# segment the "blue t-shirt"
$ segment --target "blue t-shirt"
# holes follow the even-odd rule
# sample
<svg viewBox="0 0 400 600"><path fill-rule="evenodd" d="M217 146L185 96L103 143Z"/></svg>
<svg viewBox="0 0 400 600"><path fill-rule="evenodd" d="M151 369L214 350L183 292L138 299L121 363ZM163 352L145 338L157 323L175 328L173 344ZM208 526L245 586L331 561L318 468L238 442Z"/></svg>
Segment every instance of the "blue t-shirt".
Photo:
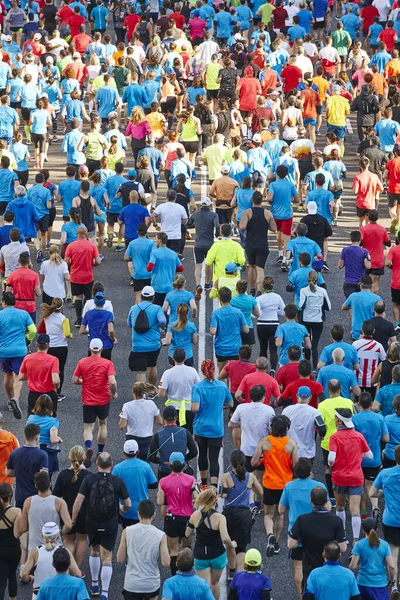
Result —
<svg viewBox="0 0 400 600"><path fill-rule="evenodd" d="M381 387L378 391L375 399L381 406L381 412L384 417L393 413L393 408L392 404L393 400L396 395L400 394L400 383L393 383Z"/></svg>
<svg viewBox="0 0 400 600"><path fill-rule="evenodd" d="M26 331L29 325L34 324L29 314L24 310L17 309L13 307L8 307L0 312L0 358L24 357L27 353L26 340Z"/></svg>
<svg viewBox="0 0 400 600"><path fill-rule="evenodd" d="M188 572L178 572L176 575L165 580L162 591L162 597L169 598L200 598L203 600L214 600L209 584L203 579L196 575L194 571Z"/></svg>
<svg viewBox="0 0 400 600"><path fill-rule="evenodd" d="M161 347L159 327L166 325L166 317L161 307L146 301L143 301L131 307L128 315L127 322L128 326L132 329L132 352L151 352L157 350ZM134 328L135 322L140 310L146 310L149 326L149 330L145 333L137 333Z"/></svg>
<svg viewBox="0 0 400 600"><path fill-rule="evenodd" d="M246 325L246 319L241 311L231 306L222 306L212 312L210 320L210 327L216 328L216 333L214 339L214 346L216 355L223 357L230 357L238 355L239 349L242 344L241 339L241 328Z"/></svg>
<svg viewBox="0 0 400 600"><path fill-rule="evenodd" d="M288 529L290 530L293 526L296 520L300 515L312 512L312 504L310 498L311 491L316 487L326 488L324 484L313 479L307 478L305 479L296 479L287 483L285 486L279 503L289 509L288 515L289 521Z"/></svg>
<svg viewBox="0 0 400 600"><path fill-rule="evenodd" d="M262 590L271 590L272 586L271 582L267 576L260 572L252 573L246 571L242 571L235 574L231 583L231 588L236 591L241 600L252 600L255 598L262 598Z"/></svg>
<svg viewBox="0 0 400 600"><path fill-rule="evenodd" d="M16 110L8 106L0 106L0 138L11 138L12 140L13 135L13 131L14 125L18 117Z"/></svg>
<svg viewBox="0 0 400 600"><path fill-rule="evenodd" d="M122 208L122 209L119 215L118 220L124 223L125 227L125 239L129 240L133 240L138 238L137 228L140 223L144 223L145 219L149 217L149 213L147 209L143 206L139 204L135 203L136 204L130 204Z"/></svg>
<svg viewBox="0 0 400 600"><path fill-rule="evenodd" d="M122 101L123 103L127 103L127 114L131 114L134 106L139 106L144 107L148 100L146 89L145 87L141 87L138 83L133 83L126 87L123 92Z"/></svg>
<svg viewBox="0 0 400 600"><path fill-rule="evenodd" d="M11 70L10 66L6 63L1 61L0 66L0 89L5 89L7 86L7 81L11 74Z"/></svg>
<svg viewBox="0 0 400 600"><path fill-rule="evenodd" d="M96 94L96 99L99 103L98 108L98 113L101 118L107 118L110 112L115 111L117 103L119 96L118 92L116 88L109 85L106 85L98 90Z"/></svg>
<svg viewBox="0 0 400 600"><path fill-rule="evenodd" d="M166 293L172 290L172 285L177 268L181 266L181 262L177 254L167 247L162 247L158 248L154 248L150 256L149 262L155 266L151 272L151 284L155 291L159 293Z"/></svg>
<svg viewBox="0 0 400 600"><path fill-rule="evenodd" d="M400 125L398 122L391 119L384 119L377 122L374 129L378 136L380 140L380 147L383 151L388 152L392 152L393 150L397 135L397 131L400 130Z"/></svg>
<svg viewBox="0 0 400 600"><path fill-rule="evenodd" d="M133 279L137 280L150 279L150 274L146 268L150 258L151 252L156 248L154 241L142 237L131 241L126 250L125 254L132 259L133 269Z"/></svg>
<svg viewBox="0 0 400 600"><path fill-rule="evenodd" d="M326 398L329 398L328 385L332 379L337 379L341 386L341 396L345 398L351 398L351 388L359 385L354 371L347 368L340 364L334 364L326 366L319 370L317 380L323 387Z"/></svg>
<svg viewBox="0 0 400 600"><path fill-rule="evenodd" d="M281 154L281 151L283 147L288 145L285 141L277 139L273 139L264 143L263 147L267 150L270 157L272 161L279 158ZM272 183L269 188L269 191L271 188ZM279 192L279 187L277 191Z"/></svg>
<svg viewBox="0 0 400 600"><path fill-rule="evenodd" d="M298 307L300 299L300 290L308 285L308 273L312 270L312 267L301 267L288 275L289 282L293 285L294 289L294 302ZM320 273L318 273L318 278L317 285L319 286L325 283L324 279Z"/></svg>
<svg viewBox="0 0 400 600"><path fill-rule="evenodd" d="M12 171L8 169L2 168L0 170L0 196L1 202L11 202L14 198L14 181L18 180L18 176Z"/></svg>
<svg viewBox="0 0 400 600"><path fill-rule="evenodd" d="M132 505L130 509L123 514L123 518L138 520L138 513L137 508L139 503L143 500L148 499L148 489L149 485L156 483L157 480L149 463L137 458L129 458L114 466L112 473L123 480L127 488Z"/></svg>
<svg viewBox="0 0 400 600"><path fill-rule="evenodd" d="M105 209L105 198L106 190L104 186L100 184L95 184L97 185L92 185L89 190L89 195L93 197L95 200L100 210L104 211Z"/></svg>
<svg viewBox="0 0 400 600"><path fill-rule="evenodd" d="M231 28L233 21L230 13L228 12L222 11L217 13L214 17L214 22L216 25L216 36L219 38L228 38L231 33Z"/></svg>
<svg viewBox="0 0 400 600"><path fill-rule="evenodd" d="M341 160L330 160L324 163L324 170L330 173L334 182L342 180L343 175L346 171L346 168L344 164Z"/></svg>
<svg viewBox="0 0 400 600"><path fill-rule="evenodd" d="M192 87L192 86L187 88L186 92L188 96L188 102L196 106L198 104L197 103L196 99L197 95L206 96L206 90L202 87Z"/></svg>
<svg viewBox="0 0 400 600"><path fill-rule="evenodd" d="M32 201L36 208L38 212L40 218L41 218L49 213L49 209L46 204L51 201L51 192L41 184L36 184L27 190L27 196L28 200Z"/></svg>
<svg viewBox="0 0 400 600"><path fill-rule="evenodd" d="M77 129L75 129L67 133L64 137L62 144L62 151L67 154L66 159L67 164L74 165L80 165L84 164L86 160L85 156L83 152L77 150L77 147L84 134ZM71 205L72 203L72 198L76 196L77 194L71 198ZM67 180L68 184L69 184L71 180ZM64 204L63 206L63 212L64 210ZM67 216L64 213L63 216ZM76 182L79 184L79 181Z"/></svg>
<svg viewBox="0 0 400 600"><path fill-rule="evenodd" d="M271 210L273 217L282 220L291 219L293 214L292 209L292 198L298 194L297 190L293 183L287 180L282 180L278 179L270 184L268 192L272 194L272 201Z"/></svg>
<svg viewBox="0 0 400 600"><path fill-rule="evenodd" d="M373 459L362 458L362 467L377 467L381 465L381 452L380 441L382 436L388 434L388 428L384 418L382 415L369 411L362 411L353 415L353 421L356 431L360 432L364 437L373 455ZM386 445L385 454L387 447Z"/></svg>
<svg viewBox="0 0 400 600"><path fill-rule="evenodd" d="M165 300L169 303L170 307L170 322L172 323L178 320L177 311L178 306L181 302L187 304L189 308L189 312L188 316L190 320L190 301L194 299L194 294L186 290L173 290L167 294Z"/></svg>
<svg viewBox="0 0 400 600"><path fill-rule="evenodd" d="M368 290L363 290L360 292L354 292L348 297L344 303L344 305L352 310L352 337L354 340L359 339L363 323L368 320L374 318L374 305L378 300L382 300L382 298Z"/></svg>
<svg viewBox="0 0 400 600"><path fill-rule="evenodd" d="M89 335L88 344L93 338L98 338L102 340L104 349L109 349L113 347L108 330L108 324L114 322L114 317L112 312L102 309L95 308L90 310L83 316L82 325L89 328Z"/></svg>
<svg viewBox="0 0 400 600"><path fill-rule="evenodd" d="M352 550L352 555L360 557L359 568L357 579L358 584L363 586L375 588L376 587L386 587L388 582L386 571L386 557L391 556L391 551L389 545L385 540L381 539L378 547L370 547L367 537L356 542Z"/></svg>
<svg viewBox="0 0 400 600"><path fill-rule="evenodd" d="M156 180L159 175L160 171L160 167L163 160L161 151L156 148L148 146L139 151L138 156L138 162L141 156L148 156L150 163L149 167L153 172Z"/></svg>
<svg viewBox="0 0 400 600"><path fill-rule="evenodd" d="M10 243L10 230L16 227L13 225L8 225L8 224L0 227L0 248L9 243ZM20 242L22 243L26 241L22 232L20 232Z"/></svg>
<svg viewBox="0 0 400 600"><path fill-rule="evenodd" d="M38 211L32 202L30 202L25 196L16 198L6 206L6 211L9 210L13 212L14 216L14 226L21 231L26 238L32 238L36 237L37 233L35 225L39 220Z"/></svg>
<svg viewBox="0 0 400 600"><path fill-rule="evenodd" d="M209 438L216 438L223 437L224 433L224 422L223 407L225 403L230 403L232 399L228 386L222 382L217 380L209 381L206 379L194 385L192 389L192 403L199 403L199 410L195 415L193 423L193 430L196 435Z"/></svg>
<svg viewBox="0 0 400 600"><path fill-rule="evenodd" d="M300 10L297 14L300 20L299 25L305 29L307 33L311 33L311 21L313 20L313 16L310 10L304 9L305 10Z"/></svg>
<svg viewBox="0 0 400 600"><path fill-rule="evenodd" d="M309 192L316 189L316 175L320 174L324 175L325 179L324 186L323 184L323 189L328 190L330 186L334 185L333 179L331 173L323 169L321 170L316 170L312 171L305 176L304 180L304 184L308 184L308 190Z"/></svg>
<svg viewBox="0 0 400 600"><path fill-rule="evenodd" d="M359 595L359 589L354 574L347 568L342 567L338 561L326 561L324 566L314 569L307 578L306 591L312 593L316 599L331 600L348 600L353 596Z"/></svg>
<svg viewBox="0 0 400 600"><path fill-rule="evenodd" d="M186 359L189 359L193 357L192 335L198 332L195 324L189 320L182 331L178 331L172 328L172 325L176 325L178 321L173 321L170 318L170 324L167 329L167 331L172 333L172 338L171 343L168 350L168 356L172 357L176 348L184 348L186 355Z"/></svg>
<svg viewBox="0 0 400 600"><path fill-rule="evenodd" d="M350 36L353 41L357 38L357 30L359 29L361 21L353 12L346 14L340 19L344 26L344 30L348 32Z"/></svg>
<svg viewBox="0 0 400 600"><path fill-rule="evenodd" d="M257 302L254 296L246 294L241 294L234 297L231 302L231 306L240 310L243 314L246 320L246 322L250 329L253 329L252 311L255 306L257 306Z"/></svg>
<svg viewBox="0 0 400 600"><path fill-rule="evenodd" d="M374 23L369 27L370 35L370 45L379 46L380 41L379 43L378 37L381 32L384 28L378 23Z"/></svg>
<svg viewBox="0 0 400 600"><path fill-rule="evenodd" d="M116 174L107 178L104 184L106 191L110 201L110 206L107 212L117 214L121 212L122 208L122 204L123 200L122 197L116 198L116 194L120 186L127 181L125 177Z"/></svg>
<svg viewBox="0 0 400 600"><path fill-rule="evenodd" d="M306 199L306 205L311 201L316 202L318 209L317 211L319 215L323 216L328 222L330 225L332 222L332 214L331 203L335 200L332 192L328 190L322 188L318 188L309 192Z"/></svg>
<svg viewBox="0 0 400 600"><path fill-rule="evenodd" d="M321 353L320 357L320 361L324 362L326 366L327 365L332 365L333 363L332 352L337 348L343 349L344 353L344 366L352 371L354 365L359 363L358 355L356 349L352 345L342 341L338 342L334 342L324 347Z"/></svg>
<svg viewBox="0 0 400 600"><path fill-rule="evenodd" d="M66 238L66 243L68 244L78 239L77 233L78 229L81 226L73 221L69 221L71 222L64 223L62 226L61 231L67 232L66 233L67 237Z"/></svg>
<svg viewBox="0 0 400 600"><path fill-rule="evenodd" d="M42 469L48 469L48 456L46 452L35 446L23 446L14 450L10 455L6 467L15 471L16 479L15 505L21 509L26 498L33 495L37 495L37 490L34 484L34 474ZM8 309L1 312L6 312Z"/></svg>
<svg viewBox="0 0 400 600"><path fill-rule="evenodd" d="M248 151L247 160L248 160L250 173L257 171L262 175L267 177L269 168L272 164L272 161L268 152L265 148L260 147L256 148L253 148Z"/></svg>
<svg viewBox="0 0 400 600"><path fill-rule="evenodd" d="M91 11L90 18L94 20L94 30L105 30L107 26L106 18L109 13L108 9L102 5L93 7Z"/></svg>
<svg viewBox="0 0 400 600"><path fill-rule="evenodd" d="M32 119L31 132L35 134L41 135L45 135L47 132L47 122L49 118L49 112L44 109L37 109L31 112Z"/></svg>
<svg viewBox="0 0 400 600"><path fill-rule="evenodd" d="M325 17L326 13L326 12L329 7L327 0L316 0L313 4L313 11L314 17L315 19Z"/></svg>
<svg viewBox="0 0 400 600"><path fill-rule="evenodd" d="M276 330L274 338L281 337L282 339L282 344L279 351L279 362L281 366L289 363L289 359L287 353L289 347L293 345L298 345L302 349L304 338L309 335L307 330L304 325L302 325L294 321L289 321L279 325Z"/></svg>
<svg viewBox="0 0 400 600"><path fill-rule="evenodd" d="M287 32L291 42L293 43L295 42L297 38L304 38L304 37L307 33L306 29L303 26L299 25L294 25L290 27L289 26L288 32Z"/></svg>
<svg viewBox="0 0 400 600"><path fill-rule="evenodd" d="M145 88L147 95L148 100L143 108L151 109L151 102L157 102L158 98L158 94L161 88L159 79L157 80L146 80L142 82L142 86Z"/></svg>
<svg viewBox="0 0 400 600"><path fill-rule="evenodd" d="M57 575L46 579L41 583L39 592L37 596L37 600L58 600L61 598L64 600L89 600L89 595L85 584L83 580L68 574Z"/></svg>
<svg viewBox="0 0 400 600"><path fill-rule="evenodd" d="M247 189L240 188L235 190L234 194L236 199L238 208L237 210L236 221L240 222L243 212L248 209L252 207L252 197L255 191L251 188Z"/></svg>
<svg viewBox="0 0 400 600"><path fill-rule="evenodd" d="M27 157L29 152L28 146L20 142L16 142L10 145L10 152L12 152L15 158L17 165L17 171L20 172L27 171L28 169Z"/></svg>
<svg viewBox="0 0 400 600"><path fill-rule="evenodd" d="M384 453L387 458L391 460L395 460L394 452L396 447L400 444L400 418L395 414L390 414L384 417L384 419L387 429L386 433L389 433L389 442L385 445Z"/></svg>
<svg viewBox="0 0 400 600"><path fill-rule="evenodd" d="M17 99L20 95L21 91L25 84L24 84L23 80L19 77L15 77L15 78L10 79L8 83L10 86L10 90L9 94L10 98L10 102L14 102L13 103L17 102Z"/></svg>
<svg viewBox="0 0 400 600"><path fill-rule="evenodd" d="M236 9L236 14L240 23L239 27L241 31L246 30L250 28L250 19L252 19L252 13L249 7L245 5L239 5Z"/></svg>
<svg viewBox="0 0 400 600"><path fill-rule="evenodd" d="M373 484L376 489L383 490L385 500L383 517L382 522L386 525L398 528L400 523L400 505L399 501L400 493L400 468L396 466L394 467L381 470L375 479Z"/></svg>
<svg viewBox="0 0 400 600"><path fill-rule="evenodd" d="M358 284L365 271L364 259L370 259L369 253L366 249L359 246L350 245L342 249L340 259L344 261L344 269L345 273L344 278L344 282L349 283Z"/></svg>
<svg viewBox="0 0 400 600"><path fill-rule="evenodd" d="M392 56L386 50L382 50L373 55L369 64L371 67L374 63L378 65L378 72L383 75L387 62L391 60Z"/></svg>
<svg viewBox="0 0 400 600"><path fill-rule="evenodd" d="M37 86L32 83L27 83L29 84L25 84L21 90L21 106L24 108L36 108L36 101L39 95Z"/></svg>
<svg viewBox="0 0 400 600"><path fill-rule="evenodd" d="M322 251L318 244L313 240L304 236L300 236L290 241L287 244L286 250L292 252L293 258L291 263L290 272L291 273L295 272L298 269L300 269L299 256L302 253L308 253L311 258L311 265L317 255L322 252Z"/></svg>
<svg viewBox="0 0 400 600"><path fill-rule="evenodd" d="M298 165L298 160L285 154L281 156L274 160L271 169L272 173L276 173L277 166L283 165L288 168L288 175L284 178L286 179L294 184L296 183L296 168Z"/></svg>
<svg viewBox="0 0 400 600"><path fill-rule="evenodd" d="M53 427L59 428L59 422L57 418L50 416L41 416L32 414L28 416L27 424L33 423L40 426L40 444L47 444L51 442L50 437L50 429Z"/></svg>

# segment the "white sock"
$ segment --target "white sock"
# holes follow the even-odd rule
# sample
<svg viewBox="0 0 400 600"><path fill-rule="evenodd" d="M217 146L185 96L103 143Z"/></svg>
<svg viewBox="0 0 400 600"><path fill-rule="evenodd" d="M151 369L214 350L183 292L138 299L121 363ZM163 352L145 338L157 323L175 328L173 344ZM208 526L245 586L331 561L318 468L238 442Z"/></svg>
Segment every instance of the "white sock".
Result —
<svg viewBox="0 0 400 600"><path fill-rule="evenodd" d="M100 557L98 556L90 556L89 559L89 564L91 575L92 583L97 584L98 582L101 565Z"/></svg>
<svg viewBox="0 0 400 600"><path fill-rule="evenodd" d="M282 257L283 257L283 251L281 250L279 250L279 256Z"/></svg>
<svg viewBox="0 0 400 600"><path fill-rule="evenodd" d="M345 530L346 526L346 515L345 510L336 510L336 514L341 520L343 524L343 527Z"/></svg>
<svg viewBox="0 0 400 600"><path fill-rule="evenodd" d="M358 540L360 536L361 523L361 519L360 515L356 515L358 516L352 516L351 520L352 524L352 528L353 536L354 539Z"/></svg>
<svg viewBox="0 0 400 600"><path fill-rule="evenodd" d="M91 100L88 102L89 114L92 112L93 112L94 102Z"/></svg>
<svg viewBox="0 0 400 600"><path fill-rule="evenodd" d="M104 565L102 566L101 575L101 579L102 595L104 595L108 598L108 590L109 588L112 575L113 569L111 565Z"/></svg>

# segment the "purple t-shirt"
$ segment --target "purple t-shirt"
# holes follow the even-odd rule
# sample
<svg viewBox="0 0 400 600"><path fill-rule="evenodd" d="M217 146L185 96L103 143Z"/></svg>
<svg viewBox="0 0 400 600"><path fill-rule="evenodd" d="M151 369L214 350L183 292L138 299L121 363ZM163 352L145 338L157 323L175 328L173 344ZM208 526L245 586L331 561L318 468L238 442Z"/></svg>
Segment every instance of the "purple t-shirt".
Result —
<svg viewBox="0 0 400 600"><path fill-rule="evenodd" d="M350 245L350 246L343 248L341 252L340 259L344 261L345 274L344 279L345 283L358 284L361 278L365 272L364 259L369 257L369 252L364 248L357 246Z"/></svg>

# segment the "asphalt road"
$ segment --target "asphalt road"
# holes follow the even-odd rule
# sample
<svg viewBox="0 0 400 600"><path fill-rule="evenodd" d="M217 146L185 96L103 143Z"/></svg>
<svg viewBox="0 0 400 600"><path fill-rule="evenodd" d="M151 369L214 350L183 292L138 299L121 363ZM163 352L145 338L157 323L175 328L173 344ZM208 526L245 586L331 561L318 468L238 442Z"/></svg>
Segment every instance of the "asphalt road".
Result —
<svg viewBox="0 0 400 600"><path fill-rule="evenodd" d="M104 282L107 298L112 300L115 312L115 326L118 343L113 352L113 359L116 367L119 398L112 402L109 423L109 435L106 450L110 452L115 463L121 461L124 436L118 429L118 414L123 403L131 399L131 387L135 380L128 368L128 358L131 342L131 333L126 324L126 317L134 299L133 291L129 284L129 274L121 253L105 248L105 258L102 264L95 269L95 279ZM351 191L351 181L357 169L356 151L358 140L350 125L346 143L345 163L348 170L348 175L343 196L344 209L330 244L328 262L331 272L324 274L333 307L327 318L320 344L320 350L330 342L329 330L334 323L342 323L346 329L346 340L350 341L348 315L342 313L340 307L343 301L342 282L343 276L337 268L338 256L342 247L348 243L350 230L358 227L358 220L355 215L355 204L354 195ZM60 434L63 439L62 450L60 456L60 469L69 466L67 458L69 447L83 441L82 414L80 388L71 384L73 370L78 360L87 354L87 336L80 336L74 329L74 338L70 341L64 388L66 398L58 407L58 415L60 422ZM292 566L287 557L286 543L287 533L286 523L281 540L282 553L268 560L265 553L266 540L261 514L253 529L253 546L259 549L264 557L264 570L272 580L274 600L287 600L296 597L292 574ZM6 397L4 391L0 392L1 399L0 408L4 411L5 427L15 433L22 443L27 405L27 390L24 386L21 403L24 414L22 421L16 421L6 408ZM277 256L275 240L271 240L271 251L265 272L273 276L276 282L276 291L281 294L285 301L290 301L290 295L285 290L288 275L281 273L275 261ZM65 159L60 150L60 142L51 147L47 166L51 172L51 180L56 184L64 178ZM124 567L116 564L108 597L112 600L122 598ZM192 250L193 242L189 241L186 246L184 266L188 289L195 291L193 254ZM381 281L381 294L388 306L388 318L392 318L390 306L390 274L386 272ZM201 336L199 350L201 356L212 359L213 353L211 337L206 334ZM230 453L233 449L230 433L227 429L223 453L224 468L228 467ZM158 364L159 376L168 368L167 349L163 347ZM31 599L31 586L21 585L17 597L26 600ZM389 222L385 196L380 208L381 222L386 226ZM58 240L61 226L61 211L59 207L55 226L54 241ZM207 298L205 304L207 333L213 302ZM322 476L321 455L317 456L314 477L319 480ZM162 182L159 187L158 203L165 201L166 185ZM66 307L65 313L73 325L76 317L73 309ZM200 182L192 184L197 202L200 197ZM322 149L325 144L325 135L317 139L318 148ZM91 584L87 559L82 568L88 573L86 583ZM133 167L133 158L128 150L127 167ZM159 512L155 524L162 527ZM150 498L155 500L155 491L150 490ZM226 588L222 587L221 597L225 598ZM29 183L33 184L34 174L32 170ZM257 345L253 354L254 360L258 355ZM161 411L164 405L162 401L157 401ZM301 214L297 213L294 220L299 221ZM163 577L169 577L169 571L164 571ZM197 367L197 350L194 355ZM324 123L321 131L326 131Z"/></svg>

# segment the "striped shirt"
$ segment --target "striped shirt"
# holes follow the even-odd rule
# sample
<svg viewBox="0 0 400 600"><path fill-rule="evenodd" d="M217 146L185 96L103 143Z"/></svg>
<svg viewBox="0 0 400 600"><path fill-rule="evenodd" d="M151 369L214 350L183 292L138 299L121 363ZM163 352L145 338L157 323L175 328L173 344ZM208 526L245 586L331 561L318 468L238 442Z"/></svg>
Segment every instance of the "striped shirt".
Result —
<svg viewBox="0 0 400 600"><path fill-rule="evenodd" d="M386 359L386 353L382 345L378 342L370 338L362 338L354 342L353 345L357 352L360 366L356 373L360 387L371 387L371 379L380 362Z"/></svg>

